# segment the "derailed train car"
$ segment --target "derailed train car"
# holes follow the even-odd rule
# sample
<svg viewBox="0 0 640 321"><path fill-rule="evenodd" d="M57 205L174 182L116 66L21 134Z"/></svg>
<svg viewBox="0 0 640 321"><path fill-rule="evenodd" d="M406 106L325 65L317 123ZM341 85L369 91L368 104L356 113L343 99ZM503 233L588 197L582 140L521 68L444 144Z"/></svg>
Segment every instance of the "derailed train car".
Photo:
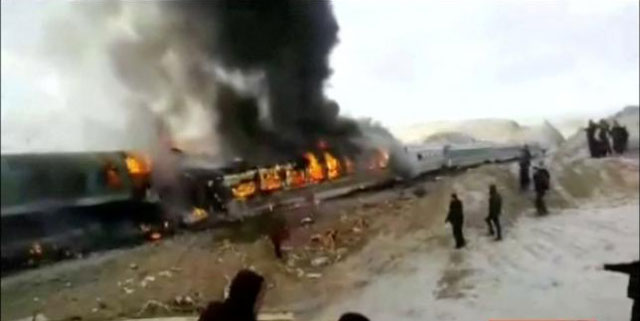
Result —
<svg viewBox="0 0 640 321"><path fill-rule="evenodd" d="M460 168L474 166L486 163L504 162L519 159L524 145L508 144L452 144L448 145L434 144L421 144L419 145L410 145L405 147L405 151L418 174L423 174L442 169ZM536 144L528 145L528 147L533 157L538 157L544 154L545 150L540 146Z"/></svg>
<svg viewBox="0 0 640 321"><path fill-rule="evenodd" d="M176 222L166 219L167 208L160 209L160 200L170 204L182 203L177 209L182 214L168 213L172 217L183 217L182 223L189 225L223 217L233 219L233 211L244 211L248 200L255 205L281 191L303 188L330 181L340 181L342 185L356 180L353 162L347 158L341 159L325 151L305 154L303 160L273 166L253 167L243 162L221 165L209 161L189 162L192 158L181 153L183 162L179 169L180 183L176 189L180 195L168 195L158 186L151 186L151 163L144 155L127 152L102 152L2 155L2 266L4 272L50 259L56 260L99 249L113 247L125 243L157 238L172 232ZM469 167L485 163L517 160L523 147L519 145L422 145L405 146L405 152L419 175L449 168ZM365 163L359 166L360 170L386 171L390 155L381 149L366 157ZM535 157L544 151L534 144L529 149ZM363 177L372 177L368 172Z"/></svg>
<svg viewBox="0 0 640 321"><path fill-rule="evenodd" d="M140 237L140 224L157 220L158 212L155 203L147 198L150 184L150 163L142 154L122 152L85 152L77 153L22 154L1 155L1 212L2 264L3 272L27 264L37 264L39 261L74 256L96 248L112 246L123 240L124 235Z"/></svg>

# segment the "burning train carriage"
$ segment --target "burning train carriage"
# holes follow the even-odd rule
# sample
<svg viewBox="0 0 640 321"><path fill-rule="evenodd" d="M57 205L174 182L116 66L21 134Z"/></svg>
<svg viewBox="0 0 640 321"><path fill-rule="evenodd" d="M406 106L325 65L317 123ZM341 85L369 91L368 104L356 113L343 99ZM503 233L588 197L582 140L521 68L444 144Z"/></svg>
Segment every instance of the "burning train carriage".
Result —
<svg viewBox="0 0 640 321"><path fill-rule="evenodd" d="M2 172L1 207L2 267L9 269L30 259L34 261L47 255L68 255L98 246L107 246L123 241L117 237L128 234L120 232L125 228L138 235L137 222L149 222L158 217L155 205L147 200L147 193L150 186L150 162L142 154L119 152L93 152L89 153L66 153L1 155ZM93 241L105 244L89 244Z"/></svg>

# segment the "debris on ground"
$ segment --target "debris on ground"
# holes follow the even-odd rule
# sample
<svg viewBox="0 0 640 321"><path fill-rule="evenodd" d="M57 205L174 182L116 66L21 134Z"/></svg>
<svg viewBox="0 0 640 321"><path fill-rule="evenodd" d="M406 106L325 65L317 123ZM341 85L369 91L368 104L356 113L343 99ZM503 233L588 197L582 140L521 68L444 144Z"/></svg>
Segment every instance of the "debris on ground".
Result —
<svg viewBox="0 0 640 321"><path fill-rule="evenodd" d="M310 225L314 223L314 220L310 217L306 217L304 218L300 221L301 226L302 225L305 226Z"/></svg>
<svg viewBox="0 0 640 321"><path fill-rule="evenodd" d="M163 310L166 312L170 312L171 308L165 304L156 300L148 300L143 306L137 314L139 316L149 312L154 312L159 310Z"/></svg>
<svg viewBox="0 0 640 321"><path fill-rule="evenodd" d="M150 283L155 281L155 277L148 275L140 282L140 286L144 288Z"/></svg>
<svg viewBox="0 0 640 321"><path fill-rule="evenodd" d="M330 258L322 256L324 257L319 257L315 258L311 261L311 265L314 267L317 267L325 265L329 262L329 259Z"/></svg>

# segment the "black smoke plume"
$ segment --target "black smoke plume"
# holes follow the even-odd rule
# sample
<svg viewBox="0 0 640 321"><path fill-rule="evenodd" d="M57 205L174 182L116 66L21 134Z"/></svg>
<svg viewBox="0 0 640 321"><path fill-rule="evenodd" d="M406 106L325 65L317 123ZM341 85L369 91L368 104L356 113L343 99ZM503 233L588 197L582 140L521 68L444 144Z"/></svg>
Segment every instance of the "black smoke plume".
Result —
<svg viewBox="0 0 640 321"><path fill-rule="evenodd" d="M264 162L286 159L306 151L316 149L319 141L325 141L333 149L342 154L355 154L358 149L352 138L362 135L355 121L340 117L338 104L327 99L324 94L324 84L331 72L328 61L329 55L337 40L338 27L329 2L288 0L264 1L178 1L164 3L162 8L172 20L164 28L165 35L156 31L148 37L131 43L120 43L114 50L115 62L120 75L137 90L149 86L142 80L159 71L155 67L141 74L137 65L145 63L160 63L166 53L181 51L178 57L187 59L186 65L189 84L182 95L175 95L169 109L179 114L181 105L187 104L184 97L189 95L200 96L199 100L209 104L215 115L214 127L223 153L227 156L240 157ZM216 87L215 99L202 99L202 93L212 90L202 87L208 85ZM168 43L157 41L164 38ZM160 72L156 77L164 76Z"/></svg>
<svg viewBox="0 0 640 321"><path fill-rule="evenodd" d="M330 74L328 57L337 40L338 27L328 1L306 1L290 0L268 1L236 1L229 0L201 3L173 3L171 7L182 12L185 21L200 22L206 27L212 21L214 44L211 48L211 54L225 69L245 73L256 71L264 73L264 91L267 106L261 109L257 98L233 97L235 93L227 88L220 91L216 105L219 117L217 128L224 141L243 156L264 158L266 156L291 157L292 152L298 154L306 150L314 149L320 139L327 141L332 148L338 148L344 153L351 153L357 150L349 143L351 137L360 135L355 122L340 117L338 105L326 99L323 92L324 82Z"/></svg>

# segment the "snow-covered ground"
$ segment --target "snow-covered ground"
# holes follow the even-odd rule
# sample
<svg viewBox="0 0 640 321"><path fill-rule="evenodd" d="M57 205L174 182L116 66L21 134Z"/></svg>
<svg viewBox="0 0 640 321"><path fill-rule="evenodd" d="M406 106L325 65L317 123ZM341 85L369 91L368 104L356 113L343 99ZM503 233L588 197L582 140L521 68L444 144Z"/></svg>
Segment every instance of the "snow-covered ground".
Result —
<svg viewBox="0 0 640 321"><path fill-rule="evenodd" d="M524 216L507 228L504 242L494 242L479 228L468 229L467 234L470 245L462 250L452 250L449 243L433 242L433 236L423 236L420 244L407 245L406 253L393 267L371 278L365 286L351 291L313 320L335 320L343 311L360 311L376 321L425 320L469 320L555 318L583 318L599 320L628 320L632 303L626 296L627 276L601 270L603 263L636 260L639 256L639 208L637 200L629 200L622 204L617 200L587 204L581 208L564 210L545 217Z"/></svg>

